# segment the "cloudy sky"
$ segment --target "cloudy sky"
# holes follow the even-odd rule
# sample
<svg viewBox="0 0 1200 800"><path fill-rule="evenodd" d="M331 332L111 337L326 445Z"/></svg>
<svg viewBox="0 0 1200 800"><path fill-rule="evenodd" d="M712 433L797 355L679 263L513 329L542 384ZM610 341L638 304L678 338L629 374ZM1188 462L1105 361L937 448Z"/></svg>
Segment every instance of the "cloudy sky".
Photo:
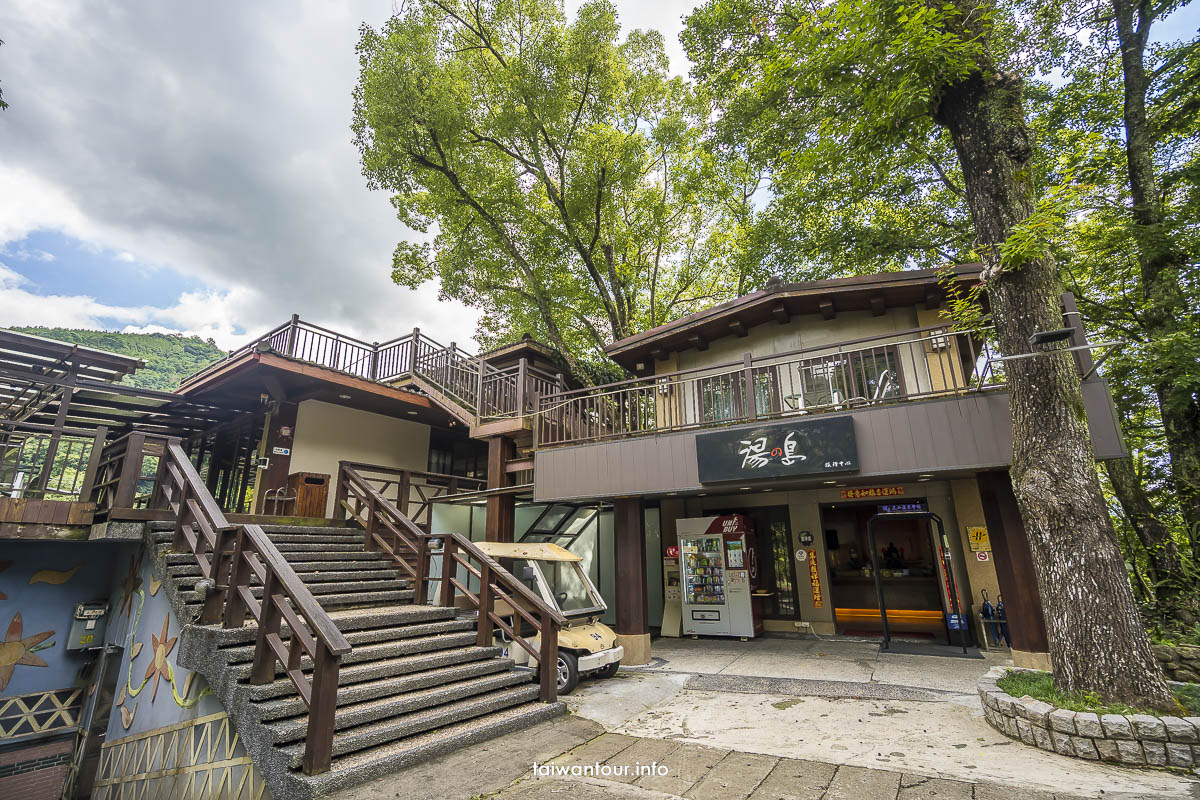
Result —
<svg viewBox="0 0 1200 800"><path fill-rule="evenodd" d="M299 313L303 318L371 340L386 340L418 326L442 342L470 343L476 315L458 303L437 303L435 286L412 292L390 283L390 252L407 231L397 222L385 194L366 190L349 130L358 25L380 25L392 11L391 0L345 2L83 3L54 0L6 0L0 7L0 84L10 108L0 114L0 326L36 324L137 331L181 331L213 338L226 349ZM686 0L617 0L624 27L654 27L665 33L675 72L687 72L676 34L693 3ZM1195 32L1194 14L1182 26Z"/></svg>

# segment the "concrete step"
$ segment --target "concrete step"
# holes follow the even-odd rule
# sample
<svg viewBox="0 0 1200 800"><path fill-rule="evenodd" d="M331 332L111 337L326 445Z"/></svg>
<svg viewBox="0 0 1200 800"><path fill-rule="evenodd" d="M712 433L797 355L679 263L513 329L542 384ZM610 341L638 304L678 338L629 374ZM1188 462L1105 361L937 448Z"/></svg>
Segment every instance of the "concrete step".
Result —
<svg viewBox="0 0 1200 800"><path fill-rule="evenodd" d="M293 773L296 778L304 782L313 796L339 789L352 787L428 760L499 736L526 728L566 712L565 703L530 702L398 741L367 749L335 759L329 772L311 777Z"/></svg>
<svg viewBox="0 0 1200 800"><path fill-rule="evenodd" d="M341 662L343 666L400 657L413 654L466 647L473 644L477 640L474 630L429 636L419 636L357 646L343 656ZM227 664L238 664L250 662L254 656L255 648L253 644L239 647L223 649ZM302 669L307 670L312 668L311 660L306 655L301 662Z"/></svg>
<svg viewBox="0 0 1200 800"><path fill-rule="evenodd" d="M291 552L286 559L300 572L300 566L313 563L323 563L346 564L354 561L352 568L357 568L359 563L365 562L370 563L376 562L390 565L390 559L380 552L363 552L361 548L357 551L340 551L335 554L318 551ZM195 564L195 557L189 553L173 553L167 548L160 546L159 551L168 566L186 566Z"/></svg>
<svg viewBox="0 0 1200 800"><path fill-rule="evenodd" d="M531 682L531 673L509 670L503 672L357 703L345 704L339 700L334 720L335 731L406 715ZM305 713L265 725L270 742L282 744L305 739L309 716Z"/></svg>
<svg viewBox="0 0 1200 800"><path fill-rule="evenodd" d="M428 709L406 714L336 732L333 739L333 756L337 757L389 743L447 725L451 725L537 699L539 688L533 685L506 688ZM300 742L279 749L289 758L292 769L298 769L303 761L304 743Z"/></svg>
<svg viewBox="0 0 1200 800"><path fill-rule="evenodd" d="M355 580L364 578L374 580L393 578L399 578L400 574L391 563L382 561L339 562L335 561L291 563L292 568L304 581L317 580ZM168 566L168 573L179 581L200 576L200 568L197 563Z"/></svg>
<svg viewBox="0 0 1200 800"><path fill-rule="evenodd" d="M337 694L337 706L342 706L434 687L443 684L512 671L513 664L510 659L493 658L372 681L368 681L340 687ZM307 714L308 708L297 694L291 697L264 701L255 704L261 721L269 721Z"/></svg>
<svg viewBox="0 0 1200 800"><path fill-rule="evenodd" d="M452 622L474 630L473 618L456 619L457 609L422 605L407 605L397 606L387 606L333 610L329 615L339 630L346 634L352 646L356 643L350 638L356 632L373 635L382 633L385 640L393 635L419 635L438 632L437 628L425 631L419 630L420 626ZM208 631L217 638L219 646L232 645L253 641L257 633L257 627L252 622L240 628L227 629L217 626L209 626ZM288 631L285 625L282 631Z"/></svg>
<svg viewBox="0 0 1200 800"><path fill-rule="evenodd" d="M319 594L319 601L322 607L328 611L334 608L354 607L358 608L372 606L388 602L407 602L413 599L414 591L410 589L394 589L353 591L345 592L354 585L336 585L336 589L340 589L343 593L331 594ZM189 590L180 590L179 595L186 605L200 604L203 600L199 593ZM262 591L261 587L253 587L256 596L261 597ZM407 585L403 580L388 583Z"/></svg>
<svg viewBox="0 0 1200 800"><path fill-rule="evenodd" d="M298 525L259 523L260 527L267 533L303 533L308 532L339 533L348 531L357 532L361 537L362 529L356 526L347 524L343 525ZM174 531L175 522L158 520L150 523L151 530L156 533L164 531Z"/></svg>
<svg viewBox="0 0 1200 800"><path fill-rule="evenodd" d="M361 682L416 673L428 670L495 658L501 654L500 648L469 646L455 649L444 650L352 665L341 669L339 673L339 688ZM287 696L296 693L295 687L288 678L284 677L269 683L248 686L249 696L253 701ZM231 667L231 672L236 679L245 681L249 677L251 664L242 664Z"/></svg>

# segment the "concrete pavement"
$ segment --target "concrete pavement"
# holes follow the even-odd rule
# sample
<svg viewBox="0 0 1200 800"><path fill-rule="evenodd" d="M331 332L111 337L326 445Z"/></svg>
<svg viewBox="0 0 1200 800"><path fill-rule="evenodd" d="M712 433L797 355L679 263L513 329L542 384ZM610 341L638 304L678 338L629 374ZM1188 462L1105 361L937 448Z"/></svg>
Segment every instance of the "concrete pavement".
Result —
<svg viewBox="0 0 1200 800"><path fill-rule="evenodd" d="M611 799L766 800L906 800L924 798L987 800L1074 798L1200 798L1200 783L1190 777L1154 770L1132 770L1045 753L1002 736L983 721L974 682L998 657L981 660L880 654L871 642L807 640L658 640L653 644L657 661L645 669L623 669L611 680L586 680L566 699L573 715L455 753L335 796L339 800L360 800L494 797L515 800Z"/></svg>

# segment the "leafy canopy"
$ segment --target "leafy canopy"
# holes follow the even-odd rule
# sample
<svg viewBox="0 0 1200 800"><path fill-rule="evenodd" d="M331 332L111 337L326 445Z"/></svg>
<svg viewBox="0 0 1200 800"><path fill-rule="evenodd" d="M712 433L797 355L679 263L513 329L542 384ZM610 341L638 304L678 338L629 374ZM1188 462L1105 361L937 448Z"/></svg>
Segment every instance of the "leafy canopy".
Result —
<svg viewBox="0 0 1200 800"><path fill-rule="evenodd" d="M394 253L393 278L407 287L438 279L442 293L483 310L480 337L486 345L526 331L545 338L567 355L577 373L601 361L598 350L610 342L744 291L754 276L739 255L754 212L749 198L759 179L739 159L718 157L702 145L709 103L682 79L670 77L661 34L634 30L622 40L615 9L604 0L585 3L570 23L554 0L416 0L378 30L363 26L358 47L362 69L355 93L353 130L370 187L389 190L400 220L413 230L432 235L424 243L401 242Z"/></svg>

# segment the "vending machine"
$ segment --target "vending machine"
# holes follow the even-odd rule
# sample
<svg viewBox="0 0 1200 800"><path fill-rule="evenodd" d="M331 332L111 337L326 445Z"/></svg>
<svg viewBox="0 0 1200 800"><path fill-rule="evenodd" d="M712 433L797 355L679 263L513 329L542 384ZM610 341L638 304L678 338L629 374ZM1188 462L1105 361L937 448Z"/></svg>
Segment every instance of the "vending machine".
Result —
<svg viewBox="0 0 1200 800"><path fill-rule="evenodd" d="M712 635L751 638L761 633L762 625L751 600L752 583L756 573L752 530L746 517L737 514L677 520L682 591L681 613L683 633L690 635Z"/></svg>

